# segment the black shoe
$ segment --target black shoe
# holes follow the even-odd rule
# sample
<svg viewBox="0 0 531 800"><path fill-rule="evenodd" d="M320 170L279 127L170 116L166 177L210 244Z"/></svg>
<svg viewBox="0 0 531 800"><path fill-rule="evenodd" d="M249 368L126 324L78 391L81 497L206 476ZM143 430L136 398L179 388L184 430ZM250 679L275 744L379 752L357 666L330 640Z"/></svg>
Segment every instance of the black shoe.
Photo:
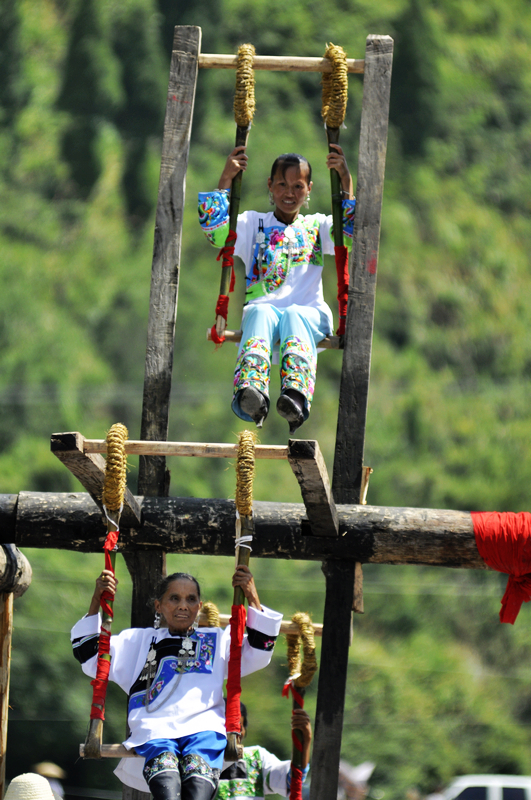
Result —
<svg viewBox="0 0 531 800"><path fill-rule="evenodd" d="M293 391L293 394L282 393L278 399L276 407L279 414L286 419L289 424L289 433L292 434L304 423L303 405L304 401L303 397L299 392ZM302 404L292 396L295 395L301 398Z"/></svg>
<svg viewBox="0 0 531 800"><path fill-rule="evenodd" d="M259 429L268 415L268 403L264 395L259 390L254 387L245 387L240 393L238 398L241 411L249 416Z"/></svg>

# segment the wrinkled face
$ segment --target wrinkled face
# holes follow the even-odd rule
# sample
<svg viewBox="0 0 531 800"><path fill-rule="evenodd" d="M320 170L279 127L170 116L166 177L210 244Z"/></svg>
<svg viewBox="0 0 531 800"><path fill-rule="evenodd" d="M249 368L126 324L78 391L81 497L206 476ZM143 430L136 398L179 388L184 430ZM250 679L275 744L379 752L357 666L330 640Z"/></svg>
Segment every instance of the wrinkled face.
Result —
<svg viewBox="0 0 531 800"><path fill-rule="evenodd" d="M273 201L276 207L276 216L284 222L291 222L295 220L312 187L312 182L308 181L309 171L308 166L303 164L301 169L297 166L288 166L283 174L277 169L273 179L268 178L268 185L273 197Z"/></svg>
<svg viewBox="0 0 531 800"><path fill-rule="evenodd" d="M178 579L171 582L161 600L156 600L154 604L156 611L160 613L165 620L171 633L186 633L195 620L202 606L195 583L188 579Z"/></svg>

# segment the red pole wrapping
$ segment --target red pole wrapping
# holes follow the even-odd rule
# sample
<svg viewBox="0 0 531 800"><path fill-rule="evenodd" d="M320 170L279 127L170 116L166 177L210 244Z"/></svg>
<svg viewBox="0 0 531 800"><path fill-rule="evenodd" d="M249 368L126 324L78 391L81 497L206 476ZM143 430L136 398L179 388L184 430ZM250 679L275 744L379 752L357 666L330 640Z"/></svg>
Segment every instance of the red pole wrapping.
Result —
<svg viewBox="0 0 531 800"><path fill-rule="evenodd" d="M227 268L231 268L231 276L230 280L229 293L234 291L235 284L234 255L235 244L237 237L236 231L229 229L225 244L221 249L217 257L218 262L222 258L222 269ZM221 316L227 322L229 295L219 294L216 308L216 317ZM225 340L225 336L218 337L215 324L211 330L211 339L217 344L222 344Z"/></svg>
<svg viewBox="0 0 531 800"><path fill-rule="evenodd" d="M290 800L302 800L302 794L303 772L291 762L291 769ZM290 691L294 700L300 708L304 708L304 697L297 691L291 678L289 678L284 685L282 692L282 696L289 697ZM302 743L296 735L295 731L293 728L291 733L293 745L297 751L302 752L303 748Z"/></svg>
<svg viewBox="0 0 531 800"><path fill-rule="evenodd" d="M97 670L95 679L91 683L93 690L93 695L90 718L104 720L105 700L109 677L111 659L110 654L110 631L102 627L99 636ZM115 572L110 553L115 549L119 535L119 530L108 532L104 545L105 569ZM108 591L104 591L100 599L100 606L111 623L113 616L113 609L112 604L114 596Z"/></svg>
<svg viewBox="0 0 531 800"><path fill-rule="evenodd" d="M346 322L348 299L349 277L349 254L346 245L334 246L338 288L337 294L339 313L339 326L335 334L340 336L344 335Z"/></svg>
<svg viewBox="0 0 531 800"><path fill-rule="evenodd" d="M240 708L241 686L241 653L246 620L246 614L245 605L232 605L230 625L231 629L231 637L227 684L226 729L227 733L241 733L240 723L241 713Z"/></svg>

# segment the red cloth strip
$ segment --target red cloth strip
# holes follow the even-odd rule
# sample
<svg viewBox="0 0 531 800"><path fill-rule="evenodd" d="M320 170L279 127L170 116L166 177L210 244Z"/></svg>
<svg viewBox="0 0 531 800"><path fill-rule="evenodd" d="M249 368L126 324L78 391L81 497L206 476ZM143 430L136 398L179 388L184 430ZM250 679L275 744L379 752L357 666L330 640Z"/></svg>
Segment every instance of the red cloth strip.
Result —
<svg viewBox="0 0 531 800"><path fill-rule="evenodd" d="M296 767L295 768L292 762L291 767L291 777L290 796L290 800L302 800L302 794L303 774L301 770Z"/></svg>
<svg viewBox="0 0 531 800"><path fill-rule="evenodd" d="M227 322L229 298L227 295L220 295L219 294L215 312L216 316L222 316L225 321ZM216 324L214 324L211 329L211 339L216 344L222 344L225 340L225 336L219 337L216 330Z"/></svg>
<svg viewBox="0 0 531 800"><path fill-rule="evenodd" d="M506 590L501 602L500 621L514 624L523 602L531 601L531 513L527 512L471 512L476 544L480 555L489 567L509 575Z"/></svg>
<svg viewBox="0 0 531 800"><path fill-rule="evenodd" d="M241 653L246 620L245 605L232 605L230 622L231 632L230 654L228 667L226 717L226 731L233 733L241 732L240 720L241 716L240 706L241 688Z"/></svg>
<svg viewBox="0 0 531 800"><path fill-rule="evenodd" d="M229 229L225 244L221 249L216 260L222 260L222 268L231 268L231 280L230 282L229 293L234 291L235 283L234 260L235 243L237 239L237 235L235 231L231 229Z"/></svg>
<svg viewBox="0 0 531 800"><path fill-rule="evenodd" d="M109 656L110 650L110 632L102 628L99 635L97 668L96 677L91 683L93 687L93 695L90 718L104 720L105 701L111 661ZM119 530L109 530L103 546L105 561L105 569L115 573L110 554L116 547L119 536ZM110 591L103 591L100 600L100 605L105 614L112 619L113 615L112 603L114 596Z"/></svg>
<svg viewBox="0 0 531 800"><path fill-rule="evenodd" d="M294 699L301 708L305 707L304 706L304 700L295 687L292 678L289 678L285 683L282 690L282 697L289 697L290 691Z"/></svg>
<svg viewBox="0 0 531 800"><path fill-rule="evenodd" d="M337 335L344 335L345 331L345 324L347 313L348 298L349 278L349 255L347 246L334 246L338 288L337 295L340 321Z"/></svg>
<svg viewBox="0 0 531 800"><path fill-rule="evenodd" d="M104 720L104 710L107 686L110 667L110 658L105 658L110 652L110 633L102 628L99 637L99 642L97 668L96 677L91 683L93 687L93 694L90 718ZM98 709L96 706L102 706Z"/></svg>

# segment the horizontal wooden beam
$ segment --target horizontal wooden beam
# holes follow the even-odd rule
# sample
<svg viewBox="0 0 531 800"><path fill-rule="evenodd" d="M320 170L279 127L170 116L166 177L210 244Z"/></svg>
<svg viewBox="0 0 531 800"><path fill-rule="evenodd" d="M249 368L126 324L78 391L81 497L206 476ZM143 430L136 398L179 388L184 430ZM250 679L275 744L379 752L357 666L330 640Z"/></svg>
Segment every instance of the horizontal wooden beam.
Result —
<svg viewBox="0 0 531 800"><path fill-rule="evenodd" d="M254 506L255 530L253 557L307 560L345 559L366 563L412 564L479 569L487 569L476 548L471 515L466 511L381 507L365 505L337 505L340 536L322 537L312 535L303 504L255 502ZM118 548L122 553L157 549L172 553L234 556L235 503L229 500L167 497L136 497L142 512L142 525L130 531L122 527ZM99 510L85 493L43 493L21 492L14 504L12 495L0 495L0 543L13 543L20 547L63 549L81 552L100 552L105 534Z"/></svg>
<svg viewBox="0 0 531 800"><path fill-rule="evenodd" d="M284 635L287 634L297 634L300 629L296 624L288 620L282 620L280 628L280 633ZM219 614L219 623L220 627L229 627L231 616L228 614ZM208 621L205 612L201 612L199 619L199 627L208 627ZM312 623L315 636L322 636L322 631L323 625L320 623Z"/></svg>
<svg viewBox="0 0 531 800"><path fill-rule="evenodd" d="M99 508L102 509L102 494L105 476L105 460L100 454L89 454L84 451L84 437L78 432L54 433L51 438L51 451L72 473L89 493L92 498ZM141 517L140 509L132 493L126 488L124 495L120 524L128 527L140 525Z"/></svg>
<svg viewBox="0 0 531 800"><path fill-rule="evenodd" d="M332 72L332 62L327 58L307 57L262 56L255 55L253 61L253 69L258 70L281 71L326 72ZM201 68L236 69L237 65L237 56L229 54L199 54L198 67ZM347 72L363 74L364 70L364 59L347 59Z"/></svg>
<svg viewBox="0 0 531 800"><path fill-rule="evenodd" d="M238 444L177 442L157 441L128 440L125 444L125 454L130 455L147 455L218 458L236 458L238 451ZM274 445L255 445L255 459L288 459L288 446ZM83 450L84 454L106 453L107 449L106 439L83 439Z"/></svg>
<svg viewBox="0 0 531 800"><path fill-rule="evenodd" d="M288 460L300 485L302 497L313 534L317 536L337 536L339 531L339 523L337 511L332 495L329 479L325 463L317 441L290 439L288 443Z"/></svg>
<svg viewBox="0 0 531 800"><path fill-rule="evenodd" d="M320 349L332 349L337 350L342 349L343 344L342 337L331 335L321 340L316 346ZM229 343L239 344L241 340L242 330L230 330L226 329L224 333L225 340ZM206 333L207 341L212 341L211 328L209 328Z"/></svg>

